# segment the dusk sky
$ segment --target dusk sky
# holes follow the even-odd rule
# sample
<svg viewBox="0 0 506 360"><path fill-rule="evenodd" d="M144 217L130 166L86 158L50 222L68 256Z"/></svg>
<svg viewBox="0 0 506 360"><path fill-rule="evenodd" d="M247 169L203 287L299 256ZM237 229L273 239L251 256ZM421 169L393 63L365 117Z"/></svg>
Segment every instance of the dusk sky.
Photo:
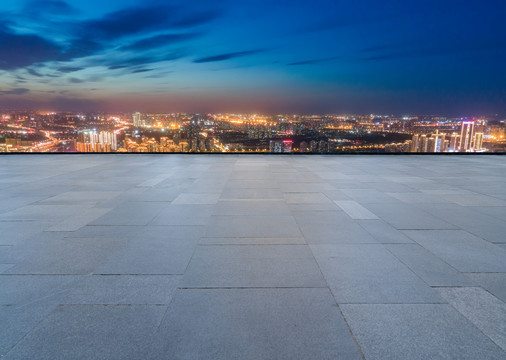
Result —
<svg viewBox="0 0 506 360"><path fill-rule="evenodd" d="M1 0L0 5L0 108L16 109L92 111L220 112L327 113L374 113L466 115L506 113L506 2L501 0L455 1L357 0L353 1L327 0L296 1L262 0L248 1L216 0L212 1L108 0L75 0L67 2L58 0Z"/></svg>

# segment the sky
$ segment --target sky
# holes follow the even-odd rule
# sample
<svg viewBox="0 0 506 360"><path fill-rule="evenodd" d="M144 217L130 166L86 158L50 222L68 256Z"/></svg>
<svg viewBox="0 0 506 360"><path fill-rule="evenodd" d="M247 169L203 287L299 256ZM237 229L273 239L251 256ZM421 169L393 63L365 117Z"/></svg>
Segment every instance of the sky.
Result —
<svg viewBox="0 0 506 360"><path fill-rule="evenodd" d="M436 114L455 116L506 113L506 2L502 0L431 0L417 1L395 0L289 0L184 0L1 0L0 5L0 109L28 109L46 111L238 112L299 113L315 114L332 113Z"/></svg>

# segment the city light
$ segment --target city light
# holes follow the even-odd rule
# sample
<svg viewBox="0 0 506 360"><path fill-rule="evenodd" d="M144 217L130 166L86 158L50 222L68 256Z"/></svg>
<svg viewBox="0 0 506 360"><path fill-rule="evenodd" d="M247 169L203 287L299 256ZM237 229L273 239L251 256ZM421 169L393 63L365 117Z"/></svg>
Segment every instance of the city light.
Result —
<svg viewBox="0 0 506 360"><path fill-rule="evenodd" d="M471 119L435 116L351 115L347 114L325 115L276 115L224 113L217 114L155 113L93 114L44 112L38 113L13 112L1 115L0 130L0 152L160 152L164 153L199 152L343 153L350 152L373 153L427 153L486 152L505 151L505 123L496 119L475 118Z"/></svg>

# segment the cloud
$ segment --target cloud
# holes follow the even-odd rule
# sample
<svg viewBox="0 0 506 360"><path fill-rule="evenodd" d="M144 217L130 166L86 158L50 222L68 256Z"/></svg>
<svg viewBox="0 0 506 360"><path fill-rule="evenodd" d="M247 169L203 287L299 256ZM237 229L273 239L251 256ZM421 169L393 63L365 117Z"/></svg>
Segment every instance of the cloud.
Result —
<svg viewBox="0 0 506 360"><path fill-rule="evenodd" d="M79 11L64 1L54 0L32 0L25 6L24 13L27 14L40 16L40 14L70 15L74 15L79 13Z"/></svg>
<svg viewBox="0 0 506 360"><path fill-rule="evenodd" d="M34 64L61 58L62 54L62 47L37 35L16 34L6 29L0 28L0 70L13 70L19 68L23 68Z"/></svg>
<svg viewBox="0 0 506 360"><path fill-rule="evenodd" d="M69 83L76 84L84 83L86 81L78 78L69 78L68 81Z"/></svg>
<svg viewBox="0 0 506 360"><path fill-rule="evenodd" d="M112 60L114 62L105 63L109 70L115 70L127 68L132 67L143 66L159 62L176 60L181 58L185 55L181 53L163 53L159 55L144 56L125 58L118 61ZM103 63L99 64L96 65L103 65Z"/></svg>
<svg viewBox="0 0 506 360"><path fill-rule="evenodd" d="M307 60L289 63L289 64L287 65L292 66L308 65L322 63L330 61L337 59L337 57L329 57L331 58L327 58L317 59Z"/></svg>
<svg viewBox="0 0 506 360"><path fill-rule="evenodd" d="M143 39L126 46L122 47L122 50L146 50L158 47L166 46L174 43L192 39L200 35L199 34L193 33L188 33L186 34L173 34L159 35Z"/></svg>
<svg viewBox="0 0 506 360"><path fill-rule="evenodd" d="M163 5L156 5L152 6L133 7L110 13L99 19L85 21L77 25L80 38L97 38L106 40L117 39L127 36L138 35L152 31L162 31L173 30L179 28L186 28L204 24L211 21L221 15L218 11L208 12L201 12L178 7Z"/></svg>
<svg viewBox="0 0 506 360"><path fill-rule="evenodd" d="M197 63L201 63L216 62L223 61L235 58L254 54L259 53L265 51L263 50L251 50L249 51L235 52L223 54L197 59L192 62Z"/></svg>
<svg viewBox="0 0 506 360"><path fill-rule="evenodd" d="M162 2L152 2L148 5L125 8L94 19L79 20L74 17L78 12L64 0L35 0L28 3L21 14L0 14L0 70L14 70L45 62L56 61L64 62L107 53L114 49L124 50L141 52L137 56L142 58L142 51L163 46L167 44L188 40L200 35L196 33L160 34L162 32L185 30L208 23L222 14L217 10L210 11L184 5L168 5ZM137 65L166 60L162 54L158 54L154 60L147 59ZM62 67L61 73L79 71L70 67ZM33 34L15 32L13 29L33 30ZM101 65L124 65L122 64L113 64L104 58ZM60 15L57 19L44 14ZM148 36L143 39L137 39L141 36ZM167 59L176 58L170 55Z"/></svg>
<svg viewBox="0 0 506 360"><path fill-rule="evenodd" d="M5 90L0 90L0 96L5 95L23 95L29 92L30 90L26 88L13 88L15 89Z"/></svg>
<svg viewBox="0 0 506 360"><path fill-rule="evenodd" d="M31 75L38 77L43 77L44 75L40 73L33 69L27 69L27 72Z"/></svg>
<svg viewBox="0 0 506 360"><path fill-rule="evenodd" d="M72 66L62 66L58 68L57 67L57 71L64 73L71 73L86 69L84 67Z"/></svg>
<svg viewBox="0 0 506 360"><path fill-rule="evenodd" d="M152 71L155 69L135 69L137 70L133 70L131 73L135 74L136 73L142 73Z"/></svg>
<svg viewBox="0 0 506 360"><path fill-rule="evenodd" d="M126 65L112 65L107 68L110 70L116 70L125 68L129 67Z"/></svg>

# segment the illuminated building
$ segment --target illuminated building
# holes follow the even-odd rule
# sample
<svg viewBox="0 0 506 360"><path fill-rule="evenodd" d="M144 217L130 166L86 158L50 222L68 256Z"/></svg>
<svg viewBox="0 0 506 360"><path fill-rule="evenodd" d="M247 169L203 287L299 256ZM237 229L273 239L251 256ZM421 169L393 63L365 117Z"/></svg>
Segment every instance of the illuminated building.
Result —
<svg viewBox="0 0 506 360"><path fill-rule="evenodd" d="M283 145L281 140L271 140L270 142L270 146L269 151L272 153L282 153L283 151Z"/></svg>
<svg viewBox="0 0 506 360"><path fill-rule="evenodd" d="M283 152L286 153L290 153L292 152L292 148L293 142L292 140L284 140L283 143Z"/></svg>
<svg viewBox="0 0 506 360"><path fill-rule="evenodd" d="M453 133L450 138L450 141L449 145L451 150L454 151L458 151L459 145L460 135L456 134L458 133Z"/></svg>
<svg viewBox="0 0 506 360"><path fill-rule="evenodd" d="M463 152L470 151L472 150L473 146L473 141L475 129L475 122L473 121L463 121L461 127L461 132L459 146L459 151Z"/></svg>
<svg viewBox="0 0 506 360"><path fill-rule="evenodd" d="M475 150L481 150L483 147L483 143L484 133L480 132L477 132L474 137L473 148Z"/></svg>
<svg viewBox="0 0 506 360"><path fill-rule="evenodd" d="M428 139L426 135L421 135L420 138L420 143L419 152L428 152Z"/></svg>
<svg viewBox="0 0 506 360"><path fill-rule="evenodd" d="M115 133L113 132L107 132L103 131L105 132L100 132L99 137L99 141L101 145L105 147L106 144L109 145L110 149L115 150L117 150L118 146L117 145L117 138Z"/></svg>
<svg viewBox="0 0 506 360"><path fill-rule="evenodd" d="M436 133L431 136L431 142L429 150L429 152L442 152L444 148L444 146L445 134L440 134L438 130L436 130Z"/></svg>
<svg viewBox="0 0 506 360"><path fill-rule="evenodd" d="M270 143L270 152L275 153L290 153L292 152L292 148L293 142L292 140L271 140Z"/></svg>
<svg viewBox="0 0 506 360"><path fill-rule="evenodd" d="M139 112L137 112L133 114L133 123L134 127L140 127L144 125L142 122L141 117L141 113Z"/></svg>
<svg viewBox="0 0 506 360"><path fill-rule="evenodd" d="M410 151L413 152L417 152L419 151L420 143L420 135L416 134L414 136L413 134L411 145Z"/></svg>

